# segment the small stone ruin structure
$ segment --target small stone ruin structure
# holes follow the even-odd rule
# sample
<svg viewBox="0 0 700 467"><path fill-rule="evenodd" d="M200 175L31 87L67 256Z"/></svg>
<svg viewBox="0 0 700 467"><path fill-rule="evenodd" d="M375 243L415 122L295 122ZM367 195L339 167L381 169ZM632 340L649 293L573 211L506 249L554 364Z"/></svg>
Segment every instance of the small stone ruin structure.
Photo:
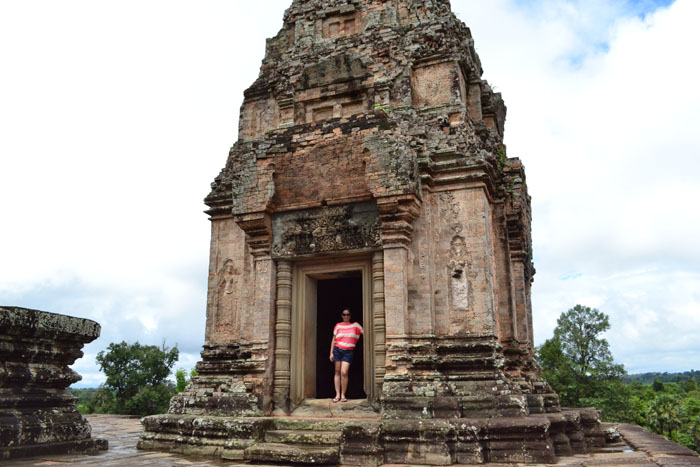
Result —
<svg viewBox="0 0 700 467"><path fill-rule="evenodd" d="M258 80L246 92L240 115L239 137L206 199L212 224L206 338L196 376L184 392L173 398L168 414L146 418L139 447L258 462L374 465L384 463L438 464L500 462L548 462L605 443L594 410L562 411L557 396L541 378L534 354L530 287L533 279L529 201L522 162L507 156L503 140L506 106L485 80L469 29L452 12L448 0L293 0L278 36L269 40ZM332 328L346 305L366 331L351 369L349 394L361 403L339 410L328 400L334 395L329 350Z"/></svg>
<svg viewBox="0 0 700 467"><path fill-rule="evenodd" d="M82 347L100 336L100 325L94 321L45 312L13 307L0 307L0 459L8 459L46 454L81 453L94 453L108 448L106 440L91 438L91 428L86 419L76 410L74 398L67 389L72 384L80 380L81 376L68 367L83 356Z"/></svg>

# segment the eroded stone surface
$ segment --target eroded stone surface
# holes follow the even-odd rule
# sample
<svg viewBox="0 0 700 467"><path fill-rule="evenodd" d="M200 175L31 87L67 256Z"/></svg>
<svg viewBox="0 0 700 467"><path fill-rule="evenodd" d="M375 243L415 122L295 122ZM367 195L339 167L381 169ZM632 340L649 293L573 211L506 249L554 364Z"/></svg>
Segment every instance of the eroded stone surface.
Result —
<svg viewBox="0 0 700 467"><path fill-rule="evenodd" d="M122 416L106 415L88 415L87 418L93 428L93 432L109 441L110 450L100 452L97 456L75 455L44 455L31 459L5 461L3 465L14 466L63 465L173 466L211 466L224 465L234 466L246 464L235 460L220 460L195 458L191 455L185 456L171 452L155 452L136 449L136 443L142 428L139 419ZM660 465L698 465L700 458L689 456L681 456L665 452L663 446L667 446L662 437L630 425L621 425L617 428L624 437L597 454L583 454L560 459L556 465L565 466L638 466L651 467L658 466L644 450L636 451L624 441L628 439L658 446L653 455L665 463ZM344 458L341 465L370 465ZM514 467L527 465L531 467L545 464L507 464ZM407 464L382 464L386 467L401 467ZM471 462L465 461L457 465L475 465ZM367 427L366 432L372 432L371 427ZM672 443L672 447L679 447ZM503 464L489 464L494 466Z"/></svg>
<svg viewBox="0 0 700 467"><path fill-rule="evenodd" d="M282 31L269 41L258 79L246 92L241 111L239 136L205 200L212 223L206 339L197 377L171 402L170 414L146 419L142 448L182 451L196 445L196 452L222 458L263 461L267 444L271 461L308 462L315 456L287 435L285 444L265 439L280 429L268 415L302 414L305 400L313 394L315 343L312 276L305 272L319 266L327 274L352 263L362 270L365 338L368 405L377 411L368 430L344 427L338 455L366 463L546 462L601 446L604 441L595 410L561 411L558 397L542 379L534 354L530 289L533 278L530 202L521 161L507 156L503 142L506 108L502 98L482 77L482 68L469 29L452 13L448 0L294 0L285 14ZM306 421L294 429L307 433L316 422Z"/></svg>
<svg viewBox="0 0 700 467"><path fill-rule="evenodd" d="M90 425L75 407L74 398L66 389L72 384L80 380L81 376L68 367L83 355L81 347L99 337L100 325L94 321L39 311L13 307L0 307L0 458L5 459L49 453L64 452L94 452L107 447L103 440L92 439Z"/></svg>

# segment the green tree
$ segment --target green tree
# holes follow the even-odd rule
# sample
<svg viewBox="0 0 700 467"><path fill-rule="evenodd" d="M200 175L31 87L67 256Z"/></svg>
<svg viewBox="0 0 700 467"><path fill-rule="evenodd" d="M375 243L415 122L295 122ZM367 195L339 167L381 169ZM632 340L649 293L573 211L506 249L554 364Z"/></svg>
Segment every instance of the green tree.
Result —
<svg viewBox="0 0 700 467"><path fill-rule="evenodd" d="M576 380L574 376L571 360L563 353L561 342L559 338L555 337L548 340L541 346L537 349L539 362L542 368L542 376L552 387L559 395L561 404L565 406L571 406L576 404Z"/></svg>
<svg viewBox="0 0 700 467"><path fill-rule="evenodd" d="M164 344L160 347L120 342L122 343L111 343L106 350L97 354L97 361L101 369L107 377L103 387L113 394L113 401L106 397L104 410L114 413L144 415L165 412L173 392L170 388L167 379L179 355L177 346L171 349Z"/></svg>
<svg viewBox="0 0 700 467"><path fill-rule="evenodd" d="M615 363L607 341L601 335L610 328L608 316L596 309L580 305L576 306L559 316L553 337L537 349L539 360L543 370L543 376L559 394L562 405L579 406L593 404L602 409L604 417L608 419L631 420L635 418L628 392L620 379L625 373L623 366Z"/></svg>
<svg viewBox="0 0 700 467"><path fill-rule="evenodd" d="M606 314L586 306L576 305L558 318L557 325L554 331L554 337L560 340L563 353L572 361L575 378L580 381L587 376L596 376L606 378L624 376L623 366L614 364L607 340L600 336L610 328L609 319Z"/></svg>
<svg viewBox="0 0 700 467"><path fill-rule="evenodd" d="M700 448L700 417L696 417L690 426L689 431L695 446L697 452Z"/></svg>
<svg viewBox="0 0 700 467"><path fill-rule="evenodd" d="M683 415L680 401L672 395L664 393L659 393L656 398L651 404L647 413L647 421L650 427L657 433L670 437L672 437L673 431L681 427Z"/></svg>
<svg viewBox="0 0 700 467"><path fill-rule="evenodd" d="M602 418L607 421L624 422L630 423L638 420L637 416L639 408L638 402L633 396L633 391L618 378L613 378L606 381L598 381L594 392L589 396L580 398L580 406L591 406L596 408L601 411Z"/></svg>
<svg viewBox="0 0 700 467"><path fill-rule="evenodd" d="M658 378L653 381L652 388L654 392L660 392L664 391L664 384L665 383L661 382Z"/></svg>
<svg viewBox="0 0 700 467"><path fill-rule="evenodd" d="M687 393L690 393L697 390L698 388L697 383L692 379L686 379L681 385L683 391Z"/></svg>

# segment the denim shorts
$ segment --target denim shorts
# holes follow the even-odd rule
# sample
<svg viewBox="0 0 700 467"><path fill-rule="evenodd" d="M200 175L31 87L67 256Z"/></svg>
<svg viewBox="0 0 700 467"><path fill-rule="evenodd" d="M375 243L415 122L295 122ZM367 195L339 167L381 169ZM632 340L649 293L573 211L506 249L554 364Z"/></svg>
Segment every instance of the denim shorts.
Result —
<svg viewBox="0 0 700 467"><path fill-rule="evenodd" d="M336 346L334 346L333 352L334 362L346 362L350 364L352 363L354 350L348 349L342 349Z"/></svg>

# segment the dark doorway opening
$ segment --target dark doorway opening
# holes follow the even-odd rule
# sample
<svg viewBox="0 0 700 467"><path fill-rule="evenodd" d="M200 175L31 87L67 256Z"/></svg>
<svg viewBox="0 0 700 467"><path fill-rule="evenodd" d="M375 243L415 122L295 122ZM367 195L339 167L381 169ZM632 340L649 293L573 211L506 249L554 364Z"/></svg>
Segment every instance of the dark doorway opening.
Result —
<svg viewBox="0 0 700 467"><path fill-rule="evenodd" d="M351 311L351 322L357 322L364 327L362 306L363 302L362 279L360 271L349 273L349 277L318 280L317 285L317 329L316 398L331 398L335 396L335 392L333 379L334 373L334 364L329 360L330 346L334 326L342 320L341 313L344 307L349 307ZM357 344L349 373L349 381L346 396L352 399L363 399L367 397L364 391L364 377L363 336Z"/></svg>

